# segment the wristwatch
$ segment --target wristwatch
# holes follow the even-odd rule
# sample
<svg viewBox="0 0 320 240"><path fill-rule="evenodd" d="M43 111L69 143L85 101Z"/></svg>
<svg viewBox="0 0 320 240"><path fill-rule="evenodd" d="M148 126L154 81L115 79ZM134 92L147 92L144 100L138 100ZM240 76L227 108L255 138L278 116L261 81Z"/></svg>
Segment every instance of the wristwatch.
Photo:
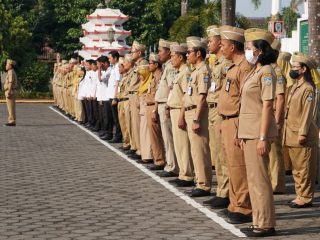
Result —
<svg viewBox="0 0 320 240"><path fill-rule="evenodd" d="M200 120L198 119L193 119L193 123L200 123Z"/></svg>
<svg viewBox="0 0 320 240"><path fill-rule="evenodd" d="M262 136L258 139L261 141L266 141L268 139L266 137Z"/></svg>

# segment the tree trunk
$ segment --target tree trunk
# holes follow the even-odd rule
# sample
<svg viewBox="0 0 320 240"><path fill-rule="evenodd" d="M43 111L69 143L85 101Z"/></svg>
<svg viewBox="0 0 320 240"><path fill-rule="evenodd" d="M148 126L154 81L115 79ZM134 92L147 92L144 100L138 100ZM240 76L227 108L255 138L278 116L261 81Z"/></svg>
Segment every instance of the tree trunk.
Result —
<svg viewBox="0 0 320 240"><path fill-rule="evenodd" d="M183 16L187 14L188 6L188 0L181 0L181 16Z"/></svg>
<svg viewBox="0 0 320 240"><path fill-rule="evenodd" d="M222 19L222 25L228 25L235 26L235 13L236 1L234 0L223 0L221 1Z"/></svg>
<svg viewBox="0 0 320 240"><path fill-rule="evenodd" d="M308 12L309 20L308 24L309 50L309 54L317 60L318 64L320 64L320 24L319 26L320 20L320 1L318 0L309 0L308 3Z"/></svg>

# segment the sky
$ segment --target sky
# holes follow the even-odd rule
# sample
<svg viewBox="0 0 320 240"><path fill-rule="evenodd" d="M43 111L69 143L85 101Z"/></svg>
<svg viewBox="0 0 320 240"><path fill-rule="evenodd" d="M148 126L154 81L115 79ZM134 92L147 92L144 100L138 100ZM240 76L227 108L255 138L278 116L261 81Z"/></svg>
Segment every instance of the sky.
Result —
<svg viewBox="0 0 320 240"><path fill-rule="evenodd" d="M255 11L254 6L251 2L251 0L236 0L236 12L237 12L247 17L265 17L270 16L271 12L271 0L261 0L261 4L259 8L256 10ZM290 0L282 0L282 7L286 7L290 5ZM304 12L303 4L299 6L300 14L303 14Z"/></svg>

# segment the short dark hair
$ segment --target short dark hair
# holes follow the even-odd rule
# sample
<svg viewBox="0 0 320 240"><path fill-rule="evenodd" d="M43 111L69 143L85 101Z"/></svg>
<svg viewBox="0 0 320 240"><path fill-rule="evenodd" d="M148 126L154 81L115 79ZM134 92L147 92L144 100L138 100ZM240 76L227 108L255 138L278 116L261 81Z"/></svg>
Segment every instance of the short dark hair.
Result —
<svg viewBox="0 0 320 240"><path fill-rule="evenodd" d="M205 49L201 47L193 47L193 49L195 52L196 53L199 51L201 53L201 57L204 59L206 59L206 55L207 55L206 49Z"/></svg>
<svg viewBox="0 0 320 240"><path fill-rule="evenodd" d="M177 55L182 56L184 61L187 61L187 53L177 52L175 52Z"/></svg>
<svg viewBox="0 0 320 240"><path fill-rule="evenodd" d="M120 56L119 52L115 50L114 50L110 52L109 51L109 55L113 56L112 57L117 59L118 61L120 57Z"/></svg>
<svg viewBox="0 0 320 240"><path fill-rule="evenodd" d="M161 69L162 68L162 64L160 62L152 61L154 64L157 64L157 68Z"/></svg>
<svg viewBox="0 0 320 240"><path fill-rule="evenodd" d="M262 65L267 65L276 62L277 58L277 55L276 50L273 49L267 41L263 40L254 40L253 43L254 47L262 51L262 55L261 53L258 58L258 62Z"/></svg>
<svg viewBox="0 0 320 240"><path fill-rule="evenodd" d="M108 63L109 65L109 59L105 56L101 56L96 60L99 62L104 63Z"/></svg>
<svg viewBox="0 0 320 240"><path fill-rule="evenodd" d="M97 65L97 61L95 60L91 60L91 64L93 65Z"/></svg>
<svg viewBox="0 0 320 240"><path fill-rule="evenodd" d="M244 44L240 42L234 40L230 40L231 42L235 47L236 51L241 52L245 51L244 50Z"/></svg>

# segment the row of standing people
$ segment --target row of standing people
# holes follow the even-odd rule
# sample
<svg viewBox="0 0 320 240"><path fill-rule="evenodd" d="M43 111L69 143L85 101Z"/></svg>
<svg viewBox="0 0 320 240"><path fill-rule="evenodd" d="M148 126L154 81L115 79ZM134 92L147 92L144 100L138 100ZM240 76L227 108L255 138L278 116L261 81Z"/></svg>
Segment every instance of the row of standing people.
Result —
<svg viewBox="0 0 320 240"><path fill-rule="evenodd" d="M315 186L317 164L316 155L319 130L316 125L318 112L317 89L319 82L315 60L298 52L292 56L292 68L288 53L279 53L279 44L270 32L259 29L250 29L246 30L229 26L211 26L207 28L208 38L188 37L185 44L160 40L158 54L151 53L147 62L144 57L146 47L134 40L131 53L121 57L115 52L111 52L107 58L103 56L96 60L87 60L84 65L86 69L71 70L63 72L65 77L64 88L69 87L68 80L74 76L73 87L78 90L68 95L68 90L54 90L58 106L94 131L98 131L101 138L112 143L123 142L121 149L142 164L152 163L148 167L162 177L177 177L168 181L180 187L196 186L188 194L192 197L209 196L212 185L212 167L214 166L217 179L216 197L204 202L214 208L227 208L227 221L234 224L252 222L252 226L242 230L246 235L256 237L275 235L275 212L273 202L273 193L285 193L285 159L291 159L292 170L296 188L296 197L289 205L293 208L311 207ZM72 109L68 96L78 103L78 112ZM57 71L53 82L56 89L61 88ZM206 61L207 51L215 56L215 60ZM283 145L288 152L283 157ZM74 102L73 109L77 108Z"/></svg>

